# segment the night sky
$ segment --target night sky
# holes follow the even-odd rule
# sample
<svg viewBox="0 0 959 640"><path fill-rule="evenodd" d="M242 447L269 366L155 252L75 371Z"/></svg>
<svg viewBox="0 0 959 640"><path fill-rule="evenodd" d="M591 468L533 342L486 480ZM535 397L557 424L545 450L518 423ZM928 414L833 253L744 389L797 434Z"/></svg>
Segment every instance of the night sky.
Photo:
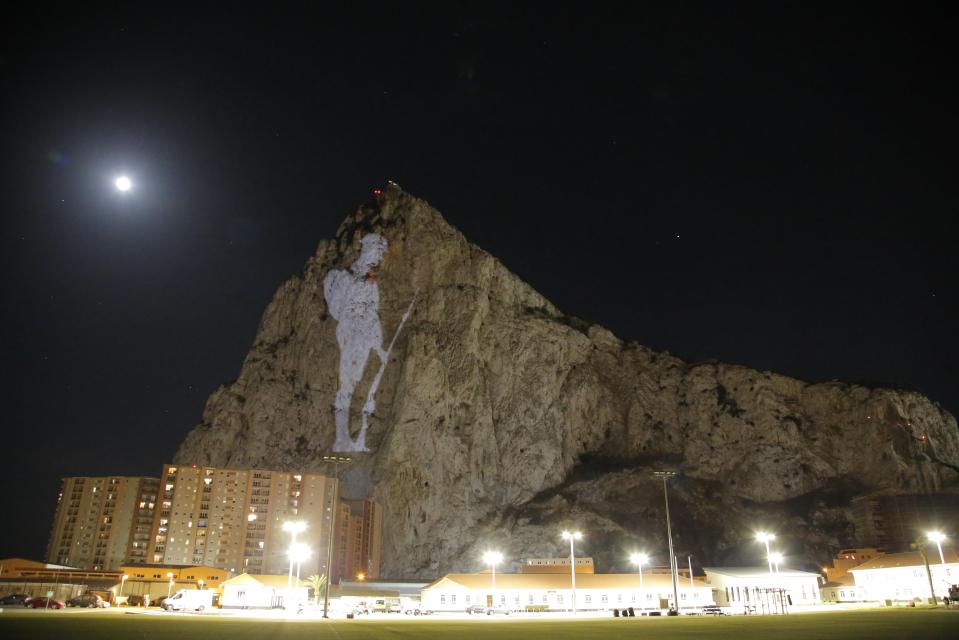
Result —
<svg viewBox="0 0 959 640"><path fill-rule="evenodd" d="M71 475L156 475L200 417L207 394L235 377L269 299L346 216L389 178L436 206L451 222L568 313L605 325L621 337L695 361L714 358L818 381L832 378L913 387L959 412L956 224L957 204L957 24L930 6L901 4L886 13L861 5L670 3L670 9L521 8L456 3L442 9L314 4L316 12L183 8L153 3L134 13L116 4L102 10L74 3L75 15L40 3L35 13L6 14L0 28L0 119L4 356L2 533L0 556L43 557L60 477ZM122 195L111 184L121 172L131 176L135 189Z"/></svg>

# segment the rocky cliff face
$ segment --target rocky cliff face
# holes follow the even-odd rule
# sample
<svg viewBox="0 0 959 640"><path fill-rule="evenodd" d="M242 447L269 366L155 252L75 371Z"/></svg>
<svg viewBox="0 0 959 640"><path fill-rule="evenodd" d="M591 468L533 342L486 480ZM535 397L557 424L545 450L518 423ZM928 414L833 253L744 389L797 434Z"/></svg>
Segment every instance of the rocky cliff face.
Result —
<svg viewBox="0 0 959 640"><path fill-rule="evenodd" d="M692 364L618 339L607 330L566 316L489 254L470 243L426 203L393 187L346 219L333 240L323 240L300 274L282 285L269 306L237 380L211 395L201 422L180 446L175 462L320 471L336 440L337 420L347 425L352 442L366 420L365 452L357 451L344 490L350 494L371 492L384 508L383 574L398 577L433 577L444 571L479 569L481 550L496 545L511 559L562 554L559 529L575 525L586 533L581 552L595 556L601 570L628 570L624 556L631 549L645 549L666 565L661 483L650 472L667 467L681 473L669 483L677 553L694 555L701 564L762 562L751 532L759 526L779 532L782 549L800 561L817 562L853 538L848 498L869 492L950 491L959 483L959 431L954 417L920 394L837 383L810 384L780 375L717 362ZM327 274L337 269L351 278L351 289L323 290ZM378 316L385 367L369 343ZM358 380L350 398L336 394L358 369ZM387 241L385 245L363 240L372 234ZM372 405L367 397L370 386L378 387Z"/></svg>

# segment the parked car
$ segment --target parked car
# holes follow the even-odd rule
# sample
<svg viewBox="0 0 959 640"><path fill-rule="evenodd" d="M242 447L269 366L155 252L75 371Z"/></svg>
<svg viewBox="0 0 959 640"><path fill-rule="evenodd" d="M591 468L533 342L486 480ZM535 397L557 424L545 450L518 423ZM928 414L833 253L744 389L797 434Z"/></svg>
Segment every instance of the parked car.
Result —
<svg viewBox="0 0 959 640"><path fill-rule="evenodd" d="M417 606L419 607L412 607L405 610L403 614L410 615L431 615L434 611L427 609Z"/></svg>
<svg viewBox="0 0 959 640"><path fill-rule="evenodd" d="M31 597L27 594L11 594L0 598L0 605L5 605L9 606L14 605L24 605L25 601Z"/></svg>
<svg viewBox="0 0 959 640"><path fill-rule="evenodd" d="M483 614L487 612L487 607L480 605L471 605L466 608L466 612L469 614Z"/></svg>
<svg viewBox="0 0 959 640"><path fill-rule="evenodd" d="M102 608L105 607L105 601L99 595L87 593L70 599L66 601L66 606L71 607Z"/></svg>
<svg viewBox="0 0 959 640"><path fill-rule="evenodd" d="M37 609L39 608L60 609L65 607L64 603L53 598L41 597L28 598L24 603L25 607Z"/></svg>

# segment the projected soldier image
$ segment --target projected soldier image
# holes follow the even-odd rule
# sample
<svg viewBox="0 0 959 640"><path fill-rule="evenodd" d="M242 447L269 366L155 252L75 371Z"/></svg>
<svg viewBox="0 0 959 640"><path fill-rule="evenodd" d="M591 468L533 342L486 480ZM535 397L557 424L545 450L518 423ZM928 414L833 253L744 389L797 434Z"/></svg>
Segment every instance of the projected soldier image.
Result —
<svg viewBox="0 0 959 640"><path fill-rule="evenodd" d="M382 326L379 315L379 292L375 271L388 247L387 239L371 232L362 238L360 257L346 270L329 271L324 281L324 292L329 312L337 322L336 335L340 351L339 368L339 384L334 403L336 434L333 450L337 452L369 451L365 443L369 416L375 412L375 395L392 348L412 308L412 302L404 314L388 349L383 348ZM380 365L370 385L361 414L361 424L355 440L351 435L350 412L354 392L362 377L371 353L376 353Z"/></svg>

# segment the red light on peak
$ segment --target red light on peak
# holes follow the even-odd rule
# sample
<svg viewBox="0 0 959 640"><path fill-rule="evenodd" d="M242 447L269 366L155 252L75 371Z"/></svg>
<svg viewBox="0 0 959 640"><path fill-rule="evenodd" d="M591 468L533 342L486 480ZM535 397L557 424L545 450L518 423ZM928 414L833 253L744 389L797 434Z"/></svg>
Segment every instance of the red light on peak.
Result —
<svg viewBox="0 0 959 640"><path fill-rule="evenodd" d="M197 468L197 465L196 464L192 464L192 468L195 468L193 469Z"/></svg>
<svg viewBox="0 0 959 640"><path fill-rule="evenodd" d="M372 194L374 197L378 197L382 195L383 191L379 188L376 188L372 189Z"/></svg>

